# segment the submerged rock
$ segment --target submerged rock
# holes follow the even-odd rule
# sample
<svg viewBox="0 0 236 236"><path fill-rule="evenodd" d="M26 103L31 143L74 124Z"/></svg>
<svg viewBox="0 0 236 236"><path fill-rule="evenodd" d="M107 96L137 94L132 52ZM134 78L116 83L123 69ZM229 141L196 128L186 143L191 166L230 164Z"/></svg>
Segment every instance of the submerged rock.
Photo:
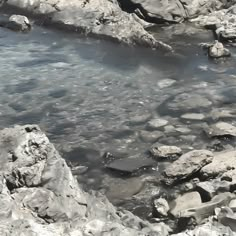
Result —
<svg viewBox="0 0 236 236"><path fill-rule="evenodd" d="M175 183L185 179L189 177L211 162L213 158L213 153L209 151L205 150L193 150L183 155L164 170L163 175L164 177L163 182L168 185L171 185Z"/></svg>
<svg viewBox="0 0 236 236"><path fill-rule="evenodd" d="M90 195L86 193L82 190L73 176L70 169L38 126L32 125L18 126L0 131L0 203L1 207L0 212L0 235L4 235L13 236L17 235L32 236L50 235L51 236L94 235L99 236L103 235L142 236L149 234L162 235L168 235L167 227L163 224L151 224L140 219L129 212L121 212L114 208L104 196L94 193Z"/></svg>
<svg viewBox="0 0 236 236"><path fill-rule="evenodd" d="M228 123L224 122L219 122L217 123L212 125L205 129L205 131L209 137L236 137L236 127Z"/></svg>

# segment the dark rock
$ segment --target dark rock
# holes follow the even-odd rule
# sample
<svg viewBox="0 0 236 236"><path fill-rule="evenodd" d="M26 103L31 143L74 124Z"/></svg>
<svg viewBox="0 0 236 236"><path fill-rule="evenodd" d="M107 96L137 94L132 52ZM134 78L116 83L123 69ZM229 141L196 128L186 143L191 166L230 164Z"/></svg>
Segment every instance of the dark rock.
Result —
<svg viewBox="0 0 236 236"><path fill-rule="evenodd" d="M226 181L215 180L211 181L201 182L196 185L196 189L200 194L204 202L209 201L215 196L221 192L229 192L230 190L230 182Z"/></svg>
<svg viewBox="0 0 236 236"><path fill-rule="evenodd" d="M197 172L203 167L211 162L213 158L213 153L209 151L205 150L193 150L181 156L179 159L174 162L168 167L167 167L163 173L164 178L163 181L165 184L170 185L190 177L192 175Z"/></svg>
<svg viewBox="0 0 236 236"><path fill-rule="evenodd" d="M140 157L135 157L131 158L125 158L116 160L106 165L106 167L112 170L115 170L124 173L132 174L134 172L142 168L146 168L154 166L158 165L157 164L155 161L150 158Z"/></svg>

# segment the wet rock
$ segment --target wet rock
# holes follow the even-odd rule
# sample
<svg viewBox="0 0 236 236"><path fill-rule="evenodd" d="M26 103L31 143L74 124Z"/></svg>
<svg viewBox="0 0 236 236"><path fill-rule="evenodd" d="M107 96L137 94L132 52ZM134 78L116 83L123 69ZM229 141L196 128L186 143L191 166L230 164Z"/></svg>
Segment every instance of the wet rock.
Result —
<svg viewBox="0 0 236 236"><path fill-rule="evenodd" d="M70 169L38 126L32 125L18 126L0 131L0 205L0 235L6 235L13 236L18 235L33 236L48 235L53 236L76 235L85 235L94 234L98 236L103 235L127 235L135 236L139 234L160 235L168 235L167 227L163 224L151 224L140 219L129 212L124 212L118 211L103 195L93 193L89 194L85 193L79 186L77 181L73 176Z"/></svg>
<svg viewBox="0 0 236 236"><path fill-rule="evenodd" d="M225 175L225 179L227 179L227 174L229 179L231 175L231 179L234 175L234 170L236 169L236 165L235 161L236 157L236 151L224 151L214 155L212 162L206 165L201 169L200 174L205 178L211 178L219 176Z"/></svg>
<svg viewBox="0 0 236 236"><path fill-rule="evenodd" d="M151 130L159 129L160 128L168 124L168 121L163 119L155 118L157 119L154 119L150 120L147 124L147 128Z"/></svg>
<svg viewBox="0 0 236 236"><path fill-rule="evenodd" d="M217 41L213 44L213 45L208 48L208 55L210 58L214 58L229 57L231 54L229 50L225 48L223 44Z"/></svg>
<svg viewBox="0 0 236 236"><path fill-rule="evenodd" d="M174 146L163 146L158 143L157 143L153 145L152 146L150 150L151 155L156 158L164 159L173 159L171 160L178 158L180 155L181 157L182 152L181 148Z"/></svg>
<svg viewBox="0 0 236 236"><path fill-rule="evenodd" d="M196 113L188 113L181 116L182 119L191 120L204 120L205 117L204 114Z"/></svg>
<svg viewBox="0 0 236 236"><path fill-rule="evenodd" d="M150 119L150 114L142 114L144 115L139 115L131 117L129 121L130 124L133 125L137 125L145 123Z"/></svg>
<svg viewBox="0 0 236 236"><path fill-rule="evenodd" d="M209 151L205 150L193 150L183 155L177 160L174 162L168 167L167 167L163 173L164 178L163 181L165 184L170 185L190 177L191 176L205 166L211 162L213 158L213 153Z"/></svg>
<svg viewBox="0 0 236 236"><path fill-rule="evenodd" d="M212 125L205 129L205 131L209 137L236 137L236 127L228 123L224 122L219 122L217 123Z"/></svg>
<svg viewBox="0 0 236 236"><path fill-rule="evenodd" d="M160 131L146 131L144 130L139 132L141 133L139 134L142 141L143 140L145 142L151 142L151 143L155 142L160 138L164 136L164 133Z"/></svg>
<svg viewBox="0 0 236 236"><path fill-rule="evenodd" d="M12 15L9 19L8 23L6 23L5 27L10 29L14 31L20 31L25 32L30 31L31 27L31 25L27 17L26 16L18 15Z"/></svg>
<svg viewBox="0 0 236 236"><path fill-rule="evenodd" d="M204 202L209 201L215 196L219 193L222 192L229 192L230 190L230 184L228 181L212 180L214 181L209 181L201 182L196 185L196 189L200 194Z"/></svg>
<svg viewBox="0 0 236 236"><path fill-rule="evenodd" d="M116 42L131 45L140 45L145 47L158 48L170 51L172 48L164 43L156 39L144 29L142 24L133 17L132 15L122 11L117 1L98 0L94 1L74 0L69 1L65 0L60 0L56 1L52 0L30 0L32 1L24 0L19 1L17 0L12 0L10 1L3 1L3 7L17 9L28 13L38 19L38 23L40 24L53 26L60 29L64 29L68 31L76 32L95 37L109 39Z"/></svg>
<svg viewBox="0 0 236 236"><path fill-rule="evenodd" d="M156 217L166 217L168 216L169 206L168 202L163 198L158 198L160 199L154 199L153 204L153 216Z"/></svg>
<svg viewBox="0 0 236 236"><path fill-rule="evenodd" d="M179 197L170 203L170 212L173 216L178 218L180 217L182 212L188 209L200 206L202 203L201 197L199 193L197 192L189 192L191 193L187 193Z"/></svg>
<svg viewBox="0 0 236 236"><path fill-rule="evenodd" d="M72 167L71 170L73 175L81 175L87 172L88 168L87 166L75 166L77 167Z"/></svg>
<svg viewBox="0 0 236 236"><path fill-rule="evenodd" d="M139 157L135 157L131 158L125 158L116 160L106 165L106 167L112 170L118 171L124 173L131 174L136 171L142 168L146 168L154 166L156 166L157 163L153 160L151 158Z"/></svg>
<svg viewBox="0 0 236 236"><path fill-rule="evenodd" d="M236 212L236 199L232 199L234 200L231 200L229 204L229 208L234 212Z"/></svg>

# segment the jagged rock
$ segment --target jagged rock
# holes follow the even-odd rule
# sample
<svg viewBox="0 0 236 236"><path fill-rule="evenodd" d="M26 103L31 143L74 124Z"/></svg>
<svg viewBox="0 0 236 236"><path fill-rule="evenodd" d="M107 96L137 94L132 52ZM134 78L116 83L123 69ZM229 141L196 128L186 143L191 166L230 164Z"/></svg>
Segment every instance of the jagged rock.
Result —
<svg viewBox="0 0 236 236"><path fill-rule="evenodd" d="M138 235L143 236L149 234L164 235L168 235L168 228L163 224L151 224L140 219L131 213L118 211L111 204L104 196L94 193L89 195L81 190L76 179L73 176L70 169L38 126L32 125L18 126L0 131L0 221L0 235L14 236L18 235L31 236L39 236L43 235L52 236L73 236L94 235L99 236L106 235L123 236Z"/></svg>
<svg viewBox="0 0 236 236"><path fill-rule="evenodd" d="M170 51L172 48L164 43L156 39L143 28L143 27L132 15L122 11L119 6L118 2L115 0L110 1L104 0L85 1L83 0L57 0L59 1L51 0L30 0L32 1L24 0L19 1L17 0L0 0L4 3L2 7L9 8L16 8L22 12L28 13L39 19L39 24L50 25L62 29L82 33L86 35L94 36L99 38L103 38L130 45L139 45L147 47L163 49Z"/></svg>
<svg viewBox="0 0 236 236"><path fill-rule="evenodd" d="M225 48L223 44L217 41L215 43L208 48L208 55L210 58L214 58L229 57L231 54L229 50Z"/></svg>
<svg viewBox="0 0 236 236"><path fill-rule="evenodd" d="M153 144L150 150L151 155L156 158L164 159L175 159L181 156L182 152L181 148L174 146L169 146L161 145L158 143L154 144Z"/></svg>
<svg viewBox="0 0 236 236"><path fill-rule="evenodd" d="M236 127L228 123L224 122L219 122L217 123L212 125L205 129L205 131L209 137L236 137Z"/></svg>
<svg viewBox="0 0 236 236"><path fill-rule="evenodd" d="M183 155L164 170L163 174L164 178L163 180L165 184L170 185L171 185L177 182L185 179L189 177L198 171L203 167L211 162L213 158L213 153L209 151L205 150L193 150Z"/></svg>
<svg viewBox="0 0 236 236"><path fill-rule="evenodd" d="M153 204L153 216L156 217L166 217L168 216L169 206L168 202L164 198L160 198L158 199L154 199Z"/></svg>

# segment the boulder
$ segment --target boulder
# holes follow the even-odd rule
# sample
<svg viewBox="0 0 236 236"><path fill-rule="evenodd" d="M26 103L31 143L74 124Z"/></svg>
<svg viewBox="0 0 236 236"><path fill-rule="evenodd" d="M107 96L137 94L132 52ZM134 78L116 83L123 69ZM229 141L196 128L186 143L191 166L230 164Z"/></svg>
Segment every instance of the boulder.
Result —
<svg viewBox="0 0 236 236"><path fill-rule="evenodd" d="M96 193L87 194L80 187L77 181L73 176L70 169L43 132L35 125L27 125L25 126L18 126L0 131L0 206L0 235L17 236L15 235L33 236L39 236L43 235L54 236L73 236L94 235L98 236L121 235L133 236L150 234L161 235L168 235L168 228L163 224L151 224L140 219L129 212L123 211L118 211L103 195Z"/></svg>
<svg viewBox="0 0 236 236"><path fill-rule="evenodd" d="M9 19L9 20L5 25L5 27L10 29L14 31L20 31L25 32L30 31L31 27L31 25L27 17L26 16L18 15L12 15Z"/></svg>
<svg viewBox="0 0 236 236"><path fill-rule="evenodd" d="M165 184L170 185L171 185L187 178L188 178L205 166L211 162L213 158L213 153L209 151L205 150L194 150L189 152L182 155L179 159L175 161L169 166L164 170L163 175L164 176L163 180Z"/></svg>
<svg viewBox="0 0 236 236"><path fill-rule="evenodd" d="M172 50L170 46L156 39L144 29L142 24L135 19L132 15L122 11L117 1L115 0L110 1L104 0L95 0L91 1L77 0L40 0L42 1L34 0L29 1L27 0L8 0L10 1L1 0L3 3L2 9L11 8L18 9L19 12L25 12L38 19L40 25L44 25L51 26L70 31L76 32L95 37L109 39L116 42L131 45L139 45L147 47L163 49L168 51Z"/></svg>

